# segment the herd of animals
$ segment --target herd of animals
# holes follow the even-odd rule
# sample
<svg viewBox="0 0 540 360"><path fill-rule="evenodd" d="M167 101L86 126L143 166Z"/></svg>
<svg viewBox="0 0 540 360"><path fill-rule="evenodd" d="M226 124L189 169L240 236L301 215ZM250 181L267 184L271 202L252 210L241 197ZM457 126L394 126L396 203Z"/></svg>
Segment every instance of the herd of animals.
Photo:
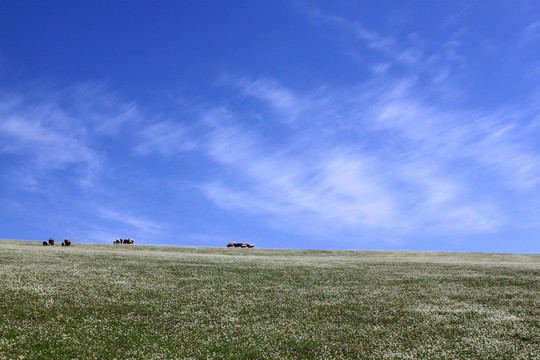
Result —
<svg viewBox="0 0 540 360"><path fill-rule="evenodd" d="M240 242L229 242L226 247L255 248L255 244ZM116 238L113 242L113 244L134 244L134 239L127 238L121 239L123 238ZM43 246L52 246L55 244L55 240L53 238L49 238L48 241L43 241ZM71 244L71 240L67 238L60 244L63 246L70 246Z"/></svg>
<svg viewBox="0 0 540 360"><path fill-rule="evenodd" d="M250 248L254 248L255 246L255 244L239 242L229 242L227 245L227 247L233 247Z"/></svg>
<svg viewBox="0 0 540 360"><path fill-rule="evenodd" d="M134 244L134 239L126 238L124 239L120 238L116 238L113 242L113 244Z"/></svg>
<svg viewBox="0 0 540 360"><path fill-rule="evenodd" d="M127 238L123 239L119 238L116 238L113 242L113 244L134 244L134 239ZM53 238L49 238L48 241L43 241L43 246L52 246L55 244L55 240ZM63 246L69 246L71 245L71 241L68 237L60 244Z"/></svg>
<svg viewBox="0 0 540 360"><path fill-rule="evenodd" d="M52 246L55 244L55 240L53 238L49 238L48 241L43 241L43 246ZM71 244L71 240L68 238L67 238L60 244L63 246L70 246Z"/></svg>

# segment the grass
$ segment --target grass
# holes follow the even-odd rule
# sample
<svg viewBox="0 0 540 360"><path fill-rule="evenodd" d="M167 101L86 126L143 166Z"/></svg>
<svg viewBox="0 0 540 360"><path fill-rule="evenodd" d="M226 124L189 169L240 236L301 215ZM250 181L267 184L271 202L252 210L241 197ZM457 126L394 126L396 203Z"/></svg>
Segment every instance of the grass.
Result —
<svg viewBox="0 0 540 360"><path fill-rule="evenodd" d="M75 243L72 247L43 247L39 241L0 241L0 359L540 359L540 255L380 251L323 251L115 245Z"/></svg>

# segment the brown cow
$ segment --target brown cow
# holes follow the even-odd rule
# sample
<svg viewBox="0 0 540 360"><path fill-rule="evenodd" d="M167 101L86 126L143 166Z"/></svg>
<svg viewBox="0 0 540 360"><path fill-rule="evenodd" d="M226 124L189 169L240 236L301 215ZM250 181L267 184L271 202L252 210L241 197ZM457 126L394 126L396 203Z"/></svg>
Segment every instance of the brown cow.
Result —
<svg viewBox="0 0 540 360"><path fill-rule="evenodd" d="M231 247L235 246L236 243L234 242L229 242L228 244L227 242L227 247Z"/></svg>
<svg viewBox="0 0 540 360"><path fill-rule="evenodd" d="M71 240L68 238L66 238L62 244L62 245L69 246L71 245Z"/></svg>
<svg viewBox="0 0 540 360"><path fill-rule="evenodd" d="M54 245L54 239L53 238L49 238L48 242L50 246Z"/></svg>

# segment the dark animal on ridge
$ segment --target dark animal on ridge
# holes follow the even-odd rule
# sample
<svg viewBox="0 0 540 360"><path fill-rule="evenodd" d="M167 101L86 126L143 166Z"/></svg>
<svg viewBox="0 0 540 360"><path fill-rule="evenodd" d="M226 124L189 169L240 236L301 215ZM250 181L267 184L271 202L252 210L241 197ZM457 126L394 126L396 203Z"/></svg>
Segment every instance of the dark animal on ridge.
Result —
<svg viewBox="0 0 540 360"><path fill-rule="evenodd" d="M46 241L43 241L43 246L47 246L50 244Z"/></svg>
<svg viewBox="0 0 540 360"><path fill-rule="evenodd" d="M54 245L54 239L53 238L49 238L48 242L50 246Z"/></svg>
<svg viewBox="0 0 540 360"><path fill-rule="evenodd" d="M255 245L250 243L236 242L230 242L225 246L229 247L233 247L250 248L254 248L255 246Z"/></svg>
<svg viewBox="0 0 540 360"><path fill-rule="evenodd" d="M71 244L71 240L68 238L66 238L62 244L62 246L70 246Z"/></svg>
<svg viewBox="0 0 540 360"><path fill-rule="evenodd" d="M113 240L113 244L134 244L134 239L126 238L125 239L121 238L115 238L117 239Z"/></svg>

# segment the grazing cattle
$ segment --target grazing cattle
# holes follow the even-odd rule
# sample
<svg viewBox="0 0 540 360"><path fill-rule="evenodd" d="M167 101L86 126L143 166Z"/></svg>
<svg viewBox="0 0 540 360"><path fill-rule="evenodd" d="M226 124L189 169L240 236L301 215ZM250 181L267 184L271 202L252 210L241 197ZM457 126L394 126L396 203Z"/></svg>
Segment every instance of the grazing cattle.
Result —
<svg viewBox="0 0 540 360"><path fill-rule="evenodd" d="M70 246L71 244L71 240L68 238L66 238L62 244L64 247L64 245L66 246Z"/></svg>
<svg viewBox="0 0 540 360"><path fill-rule="evenodd" d="M134 244L134 239L126 238L116 238L113 242L113 244Z"/></svg>
<svg viewBox="0 0 540 360"><path fill-rule="evenodd" d="M48 242L50 246L54 245L54 239L53 238L49 238Z"/></svg>
<svg viewBox="0 0 540 360"><path fill-rule="evenodd" d="M43 246L47 246L50 244L46 241L43 241Z"/></svg>
<svg viewBox="0 0 540 360"><path fill-rule="evenodd" d="M247 242L243 243L244 242L229 242L228 244L227 242L227 247L232 247L249 248L254 248L255 246L256 245Z"/></svg>

